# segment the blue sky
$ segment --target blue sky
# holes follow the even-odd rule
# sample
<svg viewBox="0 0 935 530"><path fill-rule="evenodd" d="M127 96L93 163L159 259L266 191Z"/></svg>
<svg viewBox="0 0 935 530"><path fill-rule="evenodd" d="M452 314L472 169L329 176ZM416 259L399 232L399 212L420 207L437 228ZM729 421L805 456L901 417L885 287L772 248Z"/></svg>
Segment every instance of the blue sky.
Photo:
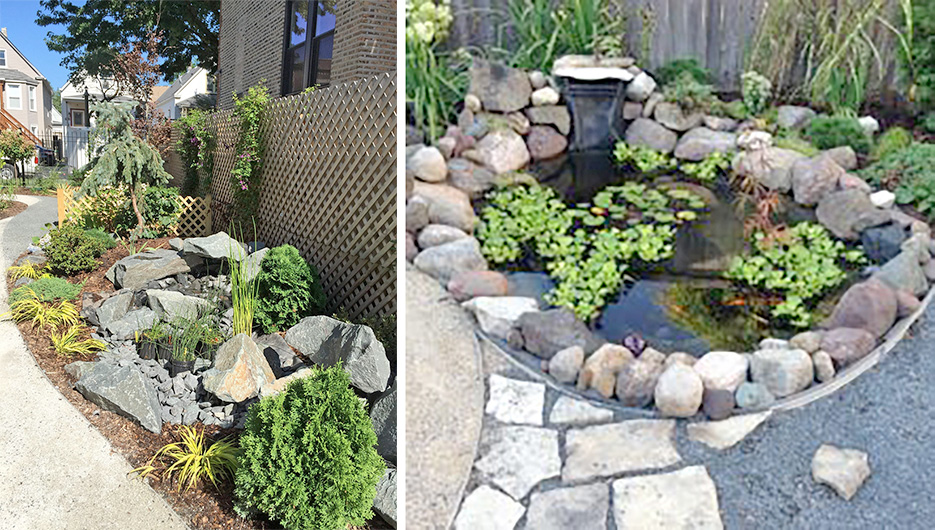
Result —
<svg viewBox="0 0 935 530"><path fill-rule="evenodd" d="M62 58L60 54L50 51L46 45L44 40L48 32L52 30L59 34L62 30L62 26L54 26L42 27L36 24L36 14L40 9L39 0L0 0L0 27L6 27L9 39L44 76L48 79L54 89L62 88L68 78L70 72L59 64Z"/></svg>

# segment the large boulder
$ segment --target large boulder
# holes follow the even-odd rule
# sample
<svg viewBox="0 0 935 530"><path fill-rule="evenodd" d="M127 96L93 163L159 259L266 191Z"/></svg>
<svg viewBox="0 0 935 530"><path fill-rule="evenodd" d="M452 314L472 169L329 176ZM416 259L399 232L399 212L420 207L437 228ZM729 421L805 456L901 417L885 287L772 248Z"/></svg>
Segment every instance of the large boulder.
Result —
<svg viewBox="0 0 935 530"><path fill-rule="evenodd" d="M274 374L277 379L285 376L305 366L301 360L294 352L282 336L278 334L270 334L256 338L255 342L262 352Z"/></svg>
<svg viewBox="0 0 935 530"><path fill-rule="evenodd" d="M250 336L242 333L236 335L220 346L216 354L213 367L204 372L202 379L204 388L223 402L239 403L257 396L261 388L275 380L275 376L269 364L257 345Z"/></svg>
<svg viewBox="0 0 935 530"><path fill-rule="evenodd" d="M501 174L521 169L529 163L531 155L522 137L512 129L500 128L489 133L480 140L473 149L464 152L463 157L482 165L497 174Z"/></svg>
<svg viewBox="0 0 935 530"><path fill-rule="evenodd" d="M154 289L147 289L146 293L149 305L163 321L170 321L176 318L186 318L193 319L197 317L200 311L206 310L212 306L207 300L198 297L185 295L180 292Z"/></svg>
<svg viewBox="0 0 935 530"><path fill-rule="evenodd" d="M897 316L897 297L893 289L878 279L872 279L856 284L848 289L836 306L828 323L829 328L857 328L867 330L876 338L883 336L892 326Z"/></svg>
<svg viewBox="0 0 935 530"><path fill-rule="evenodd" d="M458 188L442 184L430 184L417 181L413 189L413 197L410 202L420 196L428 205L428 218L430 223L444 224L458 228L468 233L473 233L476 217L469 196Z"/></svg>
<svg viewBox="0 0 935 530"><path fill-rule="evenodd" d="M521 70L510 68L501 64L475 59L470 71L471 79L469 93L479 98L484 109L488 111L508 113L521 110L529 105L533 90L526 73Z"/></svg>
<svg viewBox="0 0 935 530"><path fill-rule="evenodd" d="M553 106L548 106L528 108L525 112L527 117L532 124L543 125L553 125L562 135L569 135L571 127L571 119L570 114L566 106L562 105L555 105Z"/></svg>
<svg viewBox="0 0 935 530"><path fill-rule="evenodd" d="M419 269L436 278L445 284L456 274L468 271L478 271L487 270L487 263L481 252L479 243L474 237L460 239L449 243L429 248L418 254L412 262Z"/></svg>
<svg viewBox="0 0 935 530"><path fill-rule="evenodd" d="M667 367L658 380L654 392L654 398L656 407L663 416L678 417L691 417L698 411L702 404L704 388L702 380L692 368L680 363L674 363Z"/></svg>
<svg viewBox="0 0 935 530"><path fill-rule="evenodd" d="M795 349L768 349L755 352L750 361L751 378L753 382L763 384L774 397L784 397L806 389L812 382L814 378L814 370L811 356L803 350Z"/></svg>
<svg viewBox="0 0 935 530"><path fill-rule="evenodd" d="M457 301L465 301L475 297L484 297L507 296L509 285L506 275L498 271L463 271L452 276L447 285L447 289Z"/></svg>
<svg viewBox="0 0 935 530"><path fill-rule="evenodd" d="M885 263L897 256L901 251L901 245L909 236L907 229L897 223L888 223L883 225L869 228L863 231L860 236L861 242L865 255L871 260L877 263Z"/></svg>
<svg viewBox="0 0 935 530"><path fill-rule="evenodd" d="M650 119L642 118L638 118L632 122L625 132L625 140L627 144L635 146L644 146L665 153L671 153L675 147L678 140L677 134L654 121Z"/></svg>
<svg viewBox="0 0 935 530"><path fill-rule="evenodd" d="M781 127L787 129L799 129L807 126L816 115L815 111L808 107L800 106L783 105L778 107L777 112L777 124Z"/></svg>
<svg viewBox="0 0 935 530"><path fill-rule="evenodd" d="M326 316L313 316L305 318L286 332L286 341L314 363L328 368L340 361L344 369L349 373L352 386L365 393L383 392L387 387L390 375L390 365L383 346L376 338L371 328L366 326L346 323Z"/></svg>
<svg viewBox="0 0 935 530"><path fill-rule="evenodd" d="M808 206L816 204L826 195L832 192L837 188L840 178L846 174L845 170L831 157L819 155L814 157L797 161L792 167L792 188L795 201L800 204Z"/></svg>
<svg viewBox="0 0 935 530"><path fill-rule="evenodd" d="M397 526L397 507L396 476L397 470L394 468L388 468L378 483L376 489L376 495L374 499L373 508L376 513L395 529Z"/></svg>
<svg viewBox="0 0 935 530"><path fill-rule="evenodd" d="M247 256L247 252L241 243L222 231L210 236L186 239L183 247L183 251L186 256L195 256L206 259L215 260L225 260L232 258L237 261L241 261Z"/></svg>
<svg viewBox="0 0 935 530"><path fill-rule="evenodd" d="M104 300L100 307L95 310L96 321L99 327L105 327L110 324L123 318L129 310L133 299L133 293L129 291L117 293L110 297Z"/></svg>
<svg viewBox="0 0 935 530"><path fill-rule="evenodd" d="M555 353L571 346L581 346L587 355L597 349L603 341L594 336L584 323L579 321L572 312L563 308L537 312L529 312L522 314L519 318L518 323L524 342L526 350L544 359L550 359Z"/></svg>
<svg viewBox="0 0 935 530"><path fill-rule="evenodd" d="M84 373L74 387L87 399L105 410L113 412L137 422L146 429L155 433L160 433L162 426L161 406L159 402L157 392L150 379L143 376L141 372L129 366L123 367L104 362L98 362L92 369Z"/></svg>
<svg viewBox="0 0 935 530"><path fill-rule="evenodd" d="M868 355L873 349L876 343L874 335L865 329L851 328L835 328L823 334L821 345L821 350L828 354L838 366L845 366Z"/></svg>
<svg viewBox="0 0 935 530"><path fill-rule="evenodd" d="M370 412L370 418L377 437L377 452L385 459L395 464L397 460L397 398L396 381L392 386L374 402Z"/></svg>
<svg viewBox="0 0 935 530"><path fill-rule="evenodd" d="M839 238L853 241L858 239L862 230L889 222L890 217L886 211L873 206L865 192L853 188L825 194L821 199L816 210L817 220Z"/></svg>
<svg viewBox="0 0 935 530"><path fill-rule="evenodd" d="M736 148L737 135L729 132L716 131L703 127L696 127L687 132L679 139L674 152L675 157L683 160L700 161L714 152L728 153L733 152Z"/></svg>
<svg viewBox="0 0 935 530"><path fill-rule="evenodd" d="M113 283L116 288L125 288L136 291L142 288L151 281L157 280L183 273L188 273L191 269L187 262L175 251L163 249L155 249L129 256L118 261L105 273L105 277Z"/></svg>
<svg viewBox="0 0 935 530"><path fill-rule="evenodd" d="M916 296L922 296L928 289L928 282L916 252L908 251L903 251L883 265L873 276L885 283L895 290L905 290Z"/></svg>
<svg viewBox="0 0 935 530"><path fill-rule="evenodd" d="M799 161L807 157L796 151L775 147L768 147L763 149L744 151L735 159L734 169L739 175L750 177L771 190L783 192L787 192L792 189L792 166Z"/></svg>
<svg viewBox="0 0 935 530"><path fill-rule="evenodd" d="M421 148L415 150L407 155L406 164L407 170L411 170L416 178L426 182L440 182L445 180L447 173L447 166L445 158L437 147L422 146Z"/></svg>
<svg viewBox="0 0 935 530"><path fill-rule="evenodd" d="M639 72L628 85L626 89L626 95L628 99L639 102L646 101L657 87L657 83L650 75L645 72Z"/></svg>
<svg viewBox="0 0 935 530"><path fill-rule="evenodd" d="M695 112L686 115L681 106L677 103L663 101L657 104L654 111L654 116L655 120L667 128L674 131L681 132L687 131L703 124L704 116L702 112Z"/></svg>

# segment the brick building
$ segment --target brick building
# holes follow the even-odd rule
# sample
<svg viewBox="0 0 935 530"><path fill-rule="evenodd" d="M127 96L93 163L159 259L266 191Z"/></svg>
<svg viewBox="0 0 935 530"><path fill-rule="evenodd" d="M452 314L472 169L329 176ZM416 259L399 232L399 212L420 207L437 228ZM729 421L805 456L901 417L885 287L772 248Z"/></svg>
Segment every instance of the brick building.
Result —
<svg viewBox="0 0 935 530"><path fill-rule="evenodd" d="M224 110L232 108L232 94L241 94L264 79L273 96L284 95L300 92L309 86L342 83L396 70L396 0L335 0L320 2L305 0L223 0L221 6L220 39L218 74L218 108Z"/></svg>

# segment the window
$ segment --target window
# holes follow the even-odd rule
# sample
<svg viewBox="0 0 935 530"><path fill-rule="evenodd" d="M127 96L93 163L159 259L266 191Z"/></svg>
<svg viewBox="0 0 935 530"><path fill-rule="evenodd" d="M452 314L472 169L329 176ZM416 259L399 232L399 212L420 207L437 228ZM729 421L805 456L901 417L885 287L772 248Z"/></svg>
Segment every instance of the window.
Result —
<svg viewBox="0 0 935 530"><path fill-rule="evenodd" d="M7 103L7 107L11 110L20 110L23 108L22 103L22 99L21 84L8 84L6 85Z"/></svg>
<svg viewBox="0 0 935 530"><path fill-rule="evenodd" d="M28 95L29 111L36 111L36 87L32 86L28 86Z"/></svg>
<svg viewBox="0 0 935 530"><path fill-rule="evenodd" d="M300 92L307 87L318 85L325 86L330 83L331 67L335 22L335 16L320 2L305 0L293 0L289 5L286 27L287 39L284 57L283 93L288 94Z"/></svg>
<svg viewBox="0 0 935 530"><path fill-rule="evenodd" d="M35 125L31 125L30 127L31 133L35 136L37 136L38 132L37 126Z"/></svg>
<svg viewBox="0 0 935 530"><path fill-rule="evenodd" d="M6 50L0 50L0 67L5 67L7 66L6 55Z"/></svg>
<svg viewBox="0 0 935 530"><path fill-rule="evenodd" d="M70 109L71 122L71 126L76 127L87 127L86 119L85 113L83 109Z"/></svg>

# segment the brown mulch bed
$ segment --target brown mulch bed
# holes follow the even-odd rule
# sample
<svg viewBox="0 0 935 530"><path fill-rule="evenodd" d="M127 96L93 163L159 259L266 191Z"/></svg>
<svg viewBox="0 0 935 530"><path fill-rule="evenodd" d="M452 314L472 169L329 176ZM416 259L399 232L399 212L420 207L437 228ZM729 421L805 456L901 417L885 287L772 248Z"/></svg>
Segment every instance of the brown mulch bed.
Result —
<svg viewBox="0 0 935 530"><path fill-rule="evenodd" d="M28 206L24 203L17 201L11 201L9 206L1 210L0 211L0 220L12 217L26 210Z"/></svg>
<svg viewBox="0 0 935 530"><path fill-rule="evenodd" d="M37 196L46 197L53 197L57 196L57 190L36 190L25 187L18 187L15 191L16 194L21 195Z"/></svg>
<svg viewBox="0 0 935 530"><path fill-rule="evenodd" d="M93 360L76 358L66 359L56 354L46 333L37 332L29 323L19 323L18 327L30 351L48 378L66 399L94 425L110 442L114 450L123 456L134 467L144 466L160 447L175 440L176 425L163 424L162 433L154 434L134 422L115 413L106 411L87 400L74 389L74 379L64 372L64 366L76 360ZM195 530L268 530L282 527L269 521L243 519L233 511L233 484L226 482L220 483L217 490L210 484L197 486L187 491L178 491L175 481L165 481L154 475L144 480L166 499L172 508ZM115 262L130 254L127 249L119 245L102 255L102 265L89 273L83 273L67 278L74 283L85 281L82 293L96 293L113 290L113 286L103 275ZM230 435L236 438L240 430L197 424L197 428L204 428L207 437L214 439ZM375 515L366 527L376 530L387 530L392 528ZM146 241L148 246L168 248L168 238ZM8 293L15 287L7 278ZM80 295L76 303L80 310L81 299Z"/></svg>

